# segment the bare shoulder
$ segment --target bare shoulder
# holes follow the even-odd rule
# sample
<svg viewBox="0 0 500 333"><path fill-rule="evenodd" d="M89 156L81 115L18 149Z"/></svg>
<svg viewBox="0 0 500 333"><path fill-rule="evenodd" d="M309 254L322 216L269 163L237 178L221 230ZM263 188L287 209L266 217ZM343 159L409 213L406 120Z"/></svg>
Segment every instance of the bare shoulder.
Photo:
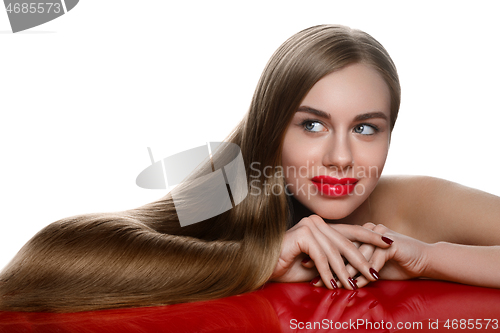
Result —
<svg viewBox="0 0 500 333"><path fill-rule="evenodd" d="M439 184L442 180L436 178L425 176L396 176L392 175L381 177L374 191L370 197L373 203L374 203L385 208L392 208L394 212L398 212L398 215L405 215L404 213L412 206L411 203L427 192L442 185Z"/></svg>
<svg viewBox="0 0 500 333"><path fill-rule="evenodd" d="M414 176L416 175L394 176L382 176L373 194L374 198L385 201L390 200L395 202L406 211L416 208L416 203L429 200L429 198L435 199L438 197L445 199L441 196L446 193L448 194L455 193L455 194L468 192L477 194L482 193L485 195L495 197L493 195L471 188L443 179L427 176Z"/></svg>
<svg viewBox="0 0 500 333"><path fill-rule="evenodd" d="M394 230L428 242L446 241L467 244L487 245L492 244L500 244L500 197L446 180L427 176L386 176L381 178L370 199L376 215L383 218L391 217L393 226Z"/></svg>
<svg viewBox="0 0 500 333"><path fill-rule="evenodd" d="M377 186L374 192L374 196L389 197L394 200L398 201L399 205L407 202L410 197L412 201L421 196L426 196L430 194L435 193L447 187L460 187L461 185L442 179L428 176L406 175L393 175L389 176L385 176L381 177Z"/></svg>
<svg viewBox="0 0 500 333"><path fill-rule="evenodd" d="M422 176L382 176L379 180L377 186L369 198L371 214L375 223L381 223L393 230L410 236L417 237L407 217L409 209L411 209L411 204L422 190L417 190L418 187L429 187L423 184L429 182L428 177Z"/></svg>

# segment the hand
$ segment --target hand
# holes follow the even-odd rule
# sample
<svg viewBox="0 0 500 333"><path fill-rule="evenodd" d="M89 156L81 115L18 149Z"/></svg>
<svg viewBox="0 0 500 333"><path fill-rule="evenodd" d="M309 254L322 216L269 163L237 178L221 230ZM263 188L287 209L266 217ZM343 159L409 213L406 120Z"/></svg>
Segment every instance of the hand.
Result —
<svg viewBox="0 0 500 333"><path fill-rule="evenodd" d="M282 250L276 268L269 280L281 282L299 282L310 281L319 273L322 281L330 290L339 285L334 278L333 273L337 276L340 284L349 289L357 289L356 284L346 269L343 256L349 261L350 265L363 274L367 281L377 280L369 269L373 267L358 249L353 242L367 243L386 250L390 245L383 240L381 234L360 226L328 224L317 215L312 215L303 219L296 225L285 233L282 246ZM308 267L301 262L308 255L314 262L315 267Z"/></svg>
<svg viewBox="0 0 500 333"><path fill-rule="evenodd" d="M363 244L359 242L354 241L353 244L357 247L360 252L365 258L366 260L370 260L376 248L377 247L371 244ZM349 275L354 278L358 278L359 271L347 262L346 269ZM357 226L347 225L333 224L329 224L330 227L338 229L340 228L343 229L351 227L352 228L357 228ZM363 227L373 231L376 225L370 222L363 225ZM362 278L362 284L358 283L359 281L355 280L358 287L364 286L370 282L370 281L365 278ZM314 267L314 261L308 261L306 264L303 260L302 264L306 267L310 268ZM321 279L318 283L314 284L316 286L323 286ZM388 239L387 241L393 241ZM386 229L382 229L383 231Z"/></svg>
<svg viewBox="0 0 500 333"><path fill-rule="evenodd" d="M428 260L427 256L428 244L410 237L403 235L389 229L382 224L376 225L370 223L363 226L368 229L381 234L395 241L390 247L385 249L381 248L374 248L372 255L368 260L371 265L378 271L382 279L393 280L404 280L418 277L423 275L427 267ZM371 281L362 276L357 279L360 288ZM373 246L368 244L362 244L364 245Z"/></svg>

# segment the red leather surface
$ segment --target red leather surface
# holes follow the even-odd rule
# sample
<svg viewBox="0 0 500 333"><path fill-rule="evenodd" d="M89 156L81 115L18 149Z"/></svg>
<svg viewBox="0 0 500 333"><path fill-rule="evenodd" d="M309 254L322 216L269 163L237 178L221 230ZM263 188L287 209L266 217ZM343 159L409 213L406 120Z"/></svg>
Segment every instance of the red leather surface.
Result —
<svg viewBox="0 0 500 333"><path fill-rule="evenodd" d="M429 280L407 281L378 281L356 291L340 290L336 292L323 288L315 288L306 283L288 284L269 283L256 292L212 301L157 307L110 310L64 314L5 312L0 312L0 332L177 332L330 332L412 332L500 332L500 290ZM398 323L405 325L413 329L397 328Z"/></svg>

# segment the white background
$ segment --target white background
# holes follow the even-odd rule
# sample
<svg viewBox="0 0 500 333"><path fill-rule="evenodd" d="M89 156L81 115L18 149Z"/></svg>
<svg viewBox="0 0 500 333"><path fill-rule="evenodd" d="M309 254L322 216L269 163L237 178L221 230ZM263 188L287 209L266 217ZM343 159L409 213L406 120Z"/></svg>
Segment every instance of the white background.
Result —
<svg viewBox="0 0 500 333"><path fill-rule="evenodd" d="M123 210L139 206L163 196L166 192L142 189L135 185L136 176L151 163L146 147L151 146L156 160L205 143L224 139L246 112L259 76L271 54L287 37L309 26L325 23L338 23L367 31L386 47L398 67L403 91L400 115L394 131L385 174L420 174L441 177L499 195L498 152L500 113L498 98L500 72L498 43L500 28L496 1L478 1L468 6L458 2L354 1L247 1L142 1L116 0L98 1L82 0L71 12L53 21L21 33L12 34L6 12L0 9L0 197L0 268L5 266L26 241L47 224L64 217L85 213Z"/></svg>

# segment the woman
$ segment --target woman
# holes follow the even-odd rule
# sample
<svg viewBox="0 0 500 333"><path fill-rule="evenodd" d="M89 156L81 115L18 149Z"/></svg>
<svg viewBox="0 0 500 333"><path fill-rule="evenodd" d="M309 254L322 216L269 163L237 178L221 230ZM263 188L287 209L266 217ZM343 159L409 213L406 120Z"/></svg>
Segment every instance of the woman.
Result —
<svg viewBox="0 0 500 333"><path fill-rule="evenodd" d="M60 220L44 228L26 244L0 275L0 310L69 312L109 308L158 305L218 298L254 290L268 281L309 281L313 284L354 289L378 278L399 279L424 276L492 287L500 287L494 276L498 276L498 246L478 247L446 243L426 244L439 241L484 245L500 244L493 218L499 210L499 198L431 178L384 178L379 181L399 107L400 91L396 69L385 49L368 34L345 27L324 25L306 29L287 40L274 54L265 69L252 100L249 112L227 140L240 146L245 165L249 188L246 199L229 211L199 223L180 227L172 194L145 206L118 213L81 215ZM197 175L211 169L211 163L205 163L189 180L175 188L176 198L189 197L189 191ZM223 150L214 155L214 159L228 160ZM187 208L200 209L188 200L181 201ZM268 189L284 189L270 194Z"/></svg>

